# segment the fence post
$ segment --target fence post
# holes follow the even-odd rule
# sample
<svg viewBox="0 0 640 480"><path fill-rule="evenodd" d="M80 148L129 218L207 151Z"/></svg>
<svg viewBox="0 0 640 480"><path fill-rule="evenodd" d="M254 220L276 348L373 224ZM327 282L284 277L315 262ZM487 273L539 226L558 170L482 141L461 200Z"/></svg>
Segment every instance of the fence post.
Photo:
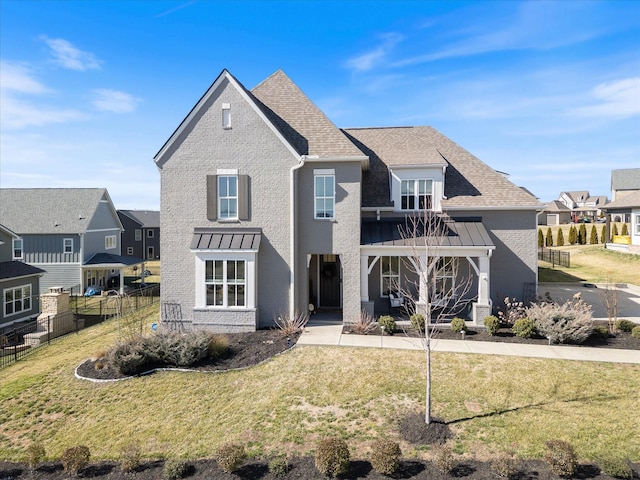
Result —
<svg viewBox="0 0 640 480"><path fill-rule="evenodd" d="M51 318L50 314L47 318L47 344L50 344L51 338Z"/></svg>
<svg viewBox="0 0 640 480"><path fill-rule="evenodd" d="M14 361L18 362L17 361L18 359L17 352L17 344L15 344L14 347Z"/></svg>

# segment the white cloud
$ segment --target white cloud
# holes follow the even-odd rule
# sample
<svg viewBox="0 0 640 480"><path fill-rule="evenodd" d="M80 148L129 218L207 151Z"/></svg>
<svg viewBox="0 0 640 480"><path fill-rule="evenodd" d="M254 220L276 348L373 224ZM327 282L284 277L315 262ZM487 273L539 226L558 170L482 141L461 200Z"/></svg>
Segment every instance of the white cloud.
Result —
<svg viewBox="0 0 640 480"><path fill-rule="evenodd" d="M50 90L33 77L31 71L27 66L15 64L3 61L0 61L0 90L4 92L10 91L31 94L39 94L46 93Z"/></svg>
<svg viewBox="0 0 640 480"><path fill-rule="evenodd" d="M110 89L95 89L93 92L95 98L93 99L92 103L95 108L102 111L108 111L116 113L126 113L133 112L141 100L128 93Z"/></svg>
<svg viewBox="0 0 640 480"><path fill-rule="evenodd" d="M49 46L57 64L67 69L79 71L83 71L91 69L100 69L100 61L91 53L83 51L77 48L69 41L62 39L51 39L43 35L41 39Z"/></svg>
<svg viewBox="0 0 640 480"><path fill-rule="evenodd" d="M387 33L380 36L383 42L377 47L371 51L350 59L346 62L347 66L352 69L358 71L367 71L377 66L385 60L396 45L404 39L404 36L397 33Z"/></svg>
<svg viewBox="0 0 640 480"><path fill-rule="evenodd" d="M573 109L571 113L578 116L595 117L602 117L625 118L640 114L640 77L631 77L597 85L591 92L592 104Z"/></svg>

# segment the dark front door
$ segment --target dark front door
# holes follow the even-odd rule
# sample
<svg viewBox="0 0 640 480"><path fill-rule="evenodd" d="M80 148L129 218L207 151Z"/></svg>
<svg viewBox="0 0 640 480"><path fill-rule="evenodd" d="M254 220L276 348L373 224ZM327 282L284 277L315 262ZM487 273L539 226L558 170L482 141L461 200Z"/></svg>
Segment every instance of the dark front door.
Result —
<svg viewBox="0 0 640 480"><path fill-rule="evenodd" d="M320 298L319 307L340 307L340 288L341 282L339 257L336 255L320 255Z"/></svg>

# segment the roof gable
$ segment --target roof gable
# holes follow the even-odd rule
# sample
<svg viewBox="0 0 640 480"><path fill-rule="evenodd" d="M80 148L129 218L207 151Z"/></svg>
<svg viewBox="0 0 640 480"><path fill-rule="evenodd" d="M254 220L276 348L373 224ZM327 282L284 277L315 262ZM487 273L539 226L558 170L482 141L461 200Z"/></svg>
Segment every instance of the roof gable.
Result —
<svg viewBox="0 0 640 480"><path fill-rule="evenodd" d="M160 228L160 211L144 210L117 210L118 214L126 216L130 219L137 223L142 227L147 228Z"/></svg>

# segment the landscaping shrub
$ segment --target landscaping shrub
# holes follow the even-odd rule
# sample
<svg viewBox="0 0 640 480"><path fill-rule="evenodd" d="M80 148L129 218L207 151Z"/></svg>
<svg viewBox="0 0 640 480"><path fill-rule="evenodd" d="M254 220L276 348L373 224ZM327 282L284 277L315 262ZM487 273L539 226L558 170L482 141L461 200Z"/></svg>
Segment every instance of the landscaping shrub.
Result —
<svg viewBox="0 0 640 480"><path fill-rule="evenodd" d="M356 322L349 324L349 327L352 332L358 334L367 334L375 330L377 325L373 316L364 311L362 311L360 316Z"/></svg>
<svg viewBox="0 0 640 480"><path fill-rule="evenodd" d="M550 227L548 227L546 234L546 236L545 243L547 247L551 247L554 245L553 240L552 232Z"/></svg>
<svg viewBox="0 0 640 480"><path fill-rule="evenodd" d="M633 479L633 471L628 459L616 458L607 457L599 461L597 461L602 473L615 478L624 479Z"/></svg>
<svg viewBox="0 0 640 480"><path fill-rule="evenodd" d="M560 305L554 302L543 302L533 304L526 309L527 315L533 322L537 331L555 343L583 343L593 332L592 307L582 300L580 294L576 294L573 298Z"/></svg>
<svg viewBox="0 0 640 480"><path fill-rule="evenodd" d="M175 459L170 459L165 462L163 470L164 477L169 480L176 480L182 478L186 476L189 470L189 467L186 461Z"/></svg>
<svg viewBox="0 0 640 480"><path fill-rule="evenodd" d="M508 325L513 325L517 319L522 318L526 316L525 309L523 302L516 301L516 298L505 297L504 302L504 310L501 310L497 313L501 323Z"/></svg>
<svg viewBox="0 0 640 480"><path fill-rule="evenodd" d="M610 333L608 327L600 325L599 326L595 326L592 332L593 337L605 339L608 338Z"/></svg>
<svg viewBox="0 0 640 480"><path fill-rule="evenodd" d="M433 448L433 453L434 455L433 460L434 464L441 472L446 473L450 473L453 469L455 465L453 454L451 448L445 445L440 445Z"/></svg>
<svg viewBox="0 0 640 480"><path fill-rule="evenodd" d="M382 315L384 316L380 316L378 320L378 324L382 327L384 327L384 331L390 335L391 335L395 332L396 325L395 321L393 317L388 315Z"/></svg>
<svg viewBox="0 0 640 480"><path fill-rule="evenodd" d="M596 228L595 224L594 226L593 224L591 229L590 236L590 244L598 244L598 238Z"/></svg>
<svg viewBox="0 0 640 480"><path fill-rule="evenodd" d="M628 234L628 228L626 223L623 223L621 231L621 235L623 236L627 236Z"/></svg>
<svg viewBox="0 0 640 480"><path fill-rule="evenodd" d="M500 323L499 319L495 316L492 315L484 318L484 325L489 335L496 335L500 327Z"/></svg>
<svg viewBox="0 0 640 480"><path fill-rule="evenodd" d="M196 330L185 334L181 334L177 332L164 332L156 335L156 339L158 343L160 361L165 364L183 367L194 365L208 357L211 337L211 333L200 330Z"/></svg>
<svg viewBox="0 0 640 480"><path fill-rule="evenodd" d="M543 235L542 229L539 228L538 231L538 247L544 247L544 233Z"/></svg>
<svg viewBox="0 0 640 480"><path fill-rule="evenodd" d="M621 331L624 332L631 332L636 325L634 322L624 319L618 319L616 322L616 328Z"/></svg>
<svg viewBox="0 0 640 480"><path fill-rule="evenodd" d="M378 472L384 475L391 475L395 473L400 463L400 459L402 454L399 444L397 442L387 439L379 439L374 442L372 446L372 451L370 461L373 468Z"/></svg>
<svg viewBox="0 0 640 480"><path fill-rule="evenodd" d="M292 316L287 312L282 313L274 318L274 322L283 335L287 337L301 333L308 322L309 316L307 312L302 313L296 310Z"/></svg>
<svg viewBox="0 0 640 480"><path fill-rule="evenodd" d="M207 353L210 359L216 359L220 357L226 353L229 349L229 338L223 335L213 334L210 336Z"/></svg>
<svg viewBox="0 0 640 480"><path fill-rule="evenodd" d="M111 350L108 356L110 364L117 370L124 375L132 375L141 372L145 366L149 364L149 357L145 354L143 345L138 341L131 341L117 345Z"/></svg>
<svg viewBox="0 0 640 480"><path fill-rule="evenodd" d="M411 327L416 330L423 332L425 331L425 319L423 315L421 314L415 313L417 314L412 314L410 317Z"/></svg>
<svg viewBox="0 0 640 480"><path fill-rule="evenodd" d="M333 478L346 473L349 467L350 456L346 441L336 438L324 438L318 441L315 456L315 465L319 472L326 476Z"/></svg>
<svg viewBox="0 0 640 480"><path fill-rule="evenodd" d="M576 229L574 225L572 225L569 230L569 241L570 245L573 245L577 243L577 233Z"/></svg>
<svg viewBox="0 0 640 480"><path fill-rule="evenodd" d="M640 326L637 326L633 328L631 332L632 337L636 339L640 339Z"/></svg>
<svg viewBox="0 0 640 480"><path fill-rule="evenodd" d="M532 320L526 317L518 319L514 323L512 329L513 334L519 337L524 338L531 338L536 332L534 324Z"/></svg>
<svg viewBox="0 0 640 480"><path fill-rule="evenodd" d="M613 223L612 230L612 236L615 236L619 235L618 228L616 223Z"/></svg>
<svg viewBox="0 0 640 480"><path fill-rule="evenodd" d="M511 453L501 453L494 457L491 461L491 465L492 469L499 477L509 479L514 476L517 471L517 461Z"/></svg>
<svg viewBox="0 0 640 480"><path fill-rule="evenodd" d="M35 470L37 468L38 464L42 462L46 454L44 446L41 442L33 442L26 448L25 461L31 471Z"/></svg>
<svg viewBox="0 0 640 480"><path fill-rule="evenodd" d="M557 243L556 241L557 246L564 246L564 239L563 232L561 227L558 228L557 237Z"/></svg>
<svg viewBox="0 0 640 480"><path fill-rule="evenodd" d="M606 243L606 225L603 225L601 229L600 240L600 241L602 244Z"/></svg>
<svg viewBox="0 0 640 480"><path fill-rule="evenodd" d="M246 456L245 448L241 445L232 443L228 443L222 445L216 452L215 458L220 468L229 473L232 473L238 470Z"/></svg>
<svg viewBox="0 0 640 480"><path fill-rule="evenodd" d="M64 471L74 476L77 476L78 472L89 464L90 456L90 451L88 447L83 445L77 445L69 448L64 451L61 457L61 461Z"/></svg>
<svg viewBox="0 0 640 480"><path fill-rule="evenodd" d="M285 476L288 472L290 467L288 459L285 455L281 455L273 458L269 461L268 467L270 473L277 477Z"/></svg>
<svg viewBox="0 0 640 480"><path fill-rule="evenodd" d="M451 330L457 333L464 331L468 330L467 329L465 321L462 318L456 317L452 319L451 324Z"/></svg>
<svg viewBox="0 0 640 480"><path fill-rule="evenodd" d="M553 473L562 477L570 477L574 475L577 467L577 456L573 447L570 443L560 440L551 440L546 442L545 441L546 449L544 457Z"/></svg>
<svg viewBox="0 0 640 480"><path fill-rule="evenodd" d="M579 226L578 243L584 246L587 242L587 238L586 227L584 223L581 223L580 228Z"/></svg>
<svg viewBox="0 0 640 480"><path fill-rule="evenodd" d="M126 445L121 449L120 454L120 460L121 470L124 472L131 472L135 470L140 466L141 460L141 450L139 444L135 442L131 442Z"/></svg>

